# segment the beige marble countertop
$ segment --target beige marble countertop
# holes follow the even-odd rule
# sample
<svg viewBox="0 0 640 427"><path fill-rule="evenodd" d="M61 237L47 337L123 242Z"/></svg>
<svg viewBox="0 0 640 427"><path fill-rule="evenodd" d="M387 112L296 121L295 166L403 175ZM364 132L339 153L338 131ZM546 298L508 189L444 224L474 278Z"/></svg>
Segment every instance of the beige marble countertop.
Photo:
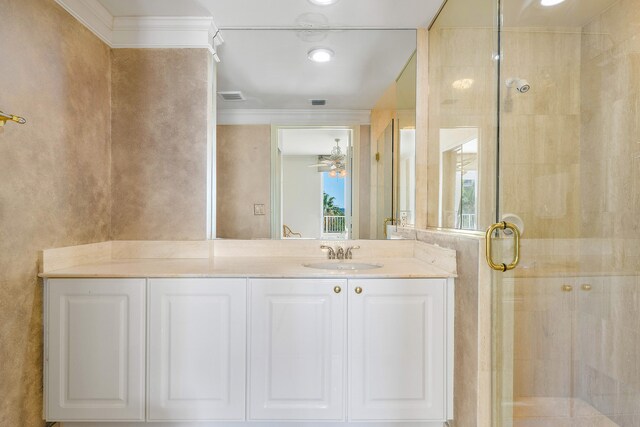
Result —
<svg viewBox="0 0 640 427"><path fill-rule="evenodd" d="M380 268L364 270L325 270L306 267L302 264L329 261L323 257L314 258L308 257L213 257L209 258L169 259L114 259L43 272L39 276L47 278L68 278L72 277L97 278L160 277L217 277L296 278L442 278L456 277L455 275L430 263L414 258L367 258L342 261L332 260L331 262L350 262L383 264Z"/></svg>

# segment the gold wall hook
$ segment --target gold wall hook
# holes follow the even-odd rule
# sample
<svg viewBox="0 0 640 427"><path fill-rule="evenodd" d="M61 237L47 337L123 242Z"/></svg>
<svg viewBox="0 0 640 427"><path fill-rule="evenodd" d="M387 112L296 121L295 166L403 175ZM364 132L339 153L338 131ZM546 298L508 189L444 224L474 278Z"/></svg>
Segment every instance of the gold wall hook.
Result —
<svg viewBox="0 0 640 427"><path fill-rule="evenodd" d="M1 111L0 112L0 126L4 126L7 121L11 121L20 124L24 124L26 123L26 119L22 117L10 114L5 113Z"/></svg>

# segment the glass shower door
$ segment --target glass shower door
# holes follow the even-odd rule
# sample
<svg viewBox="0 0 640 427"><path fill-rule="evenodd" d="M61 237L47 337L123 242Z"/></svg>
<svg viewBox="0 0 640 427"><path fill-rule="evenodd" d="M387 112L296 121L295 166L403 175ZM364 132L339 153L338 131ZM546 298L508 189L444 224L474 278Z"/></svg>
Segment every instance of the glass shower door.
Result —
<svg viewBox="0 0 640 427"><path fill-rule="evenodd" d="M522 230L521 261L516 270L493 273L494 402L493 425L529 427L581 426L594 427L640 427L640 244L640 1L618 0L501 0L499 103L498 220L518 224ZM500 233L493 241L497 258L510 260L514 238Z"/></svg>

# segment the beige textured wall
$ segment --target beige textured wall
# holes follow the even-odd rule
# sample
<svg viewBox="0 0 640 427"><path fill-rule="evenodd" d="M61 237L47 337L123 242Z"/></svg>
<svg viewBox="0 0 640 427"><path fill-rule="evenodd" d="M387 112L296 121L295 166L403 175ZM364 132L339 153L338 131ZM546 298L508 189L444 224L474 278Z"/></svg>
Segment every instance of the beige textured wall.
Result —
<svg viewBox="0 0 640 427"><path fill-rule="evenodd" d="M2 45L0 63L0 110L25 116L27 125L7 124L0 136L0 426L43 426L42 415L42 285L37 278L38 251L47 248L101 241L109 239L110 198L109 194L110 122L110 50L104 44L52 0L0 0L2 19L0 34Z"/></svg>
<svg viewBox="0 0 640 427"><path fill-rule="evenodd" d="M206 49L114 49L112 55L112 178L112 232L114 240L197 240L206 238L207 188L207 153L210 92L213 84L210 80L211 56Z"/></svg>
<svg viewBox="0 0 640 427"><path fill-rule="evenodd" d="M217 237L222 238L249 239L270 238L271 231L270 216L271 203L270 190L271 136L271 125L218 125L217 130L217 210L216 220ZM266 215L254 215L254 204L264 204Z"/></svg>

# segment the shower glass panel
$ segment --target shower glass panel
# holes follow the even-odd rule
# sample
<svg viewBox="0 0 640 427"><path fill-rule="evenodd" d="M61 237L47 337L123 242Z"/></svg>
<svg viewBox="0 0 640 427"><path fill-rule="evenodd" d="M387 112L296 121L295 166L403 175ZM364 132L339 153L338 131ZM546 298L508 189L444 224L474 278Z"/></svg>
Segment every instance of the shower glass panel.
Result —
<svg viewBox="0 0 640 427"><path fill-rule="evenodd" d="M442 228L472 230L484 230L495 221L497 123L497 104L498 42L497 9L495 0L474 0L471 8L469 0L448 0L429 31L429 130L427 151L428 225Z"/></svg>
<svg viewBox="0 0 640 427"><path fill-rule="evenodd" d="M499 158L498 217L525 225L521 243L522 261L514 271L494 273L494 426L582 426L640 427L640 83L640 0L501 0L499 107Z"/></svg>
<svg viewBox="0 0 640 427"><path fill-rule="evenodd" d="M429 65L428 224L448 228L486 230L490 224L506 219L522 228L521 261L516 270L492 274L492 358L493 362L492 425L498 427L640 427L640 0L448 0L429 32ZM501 235L494 237L495 261L511 261L513 236Z"/></svg>

